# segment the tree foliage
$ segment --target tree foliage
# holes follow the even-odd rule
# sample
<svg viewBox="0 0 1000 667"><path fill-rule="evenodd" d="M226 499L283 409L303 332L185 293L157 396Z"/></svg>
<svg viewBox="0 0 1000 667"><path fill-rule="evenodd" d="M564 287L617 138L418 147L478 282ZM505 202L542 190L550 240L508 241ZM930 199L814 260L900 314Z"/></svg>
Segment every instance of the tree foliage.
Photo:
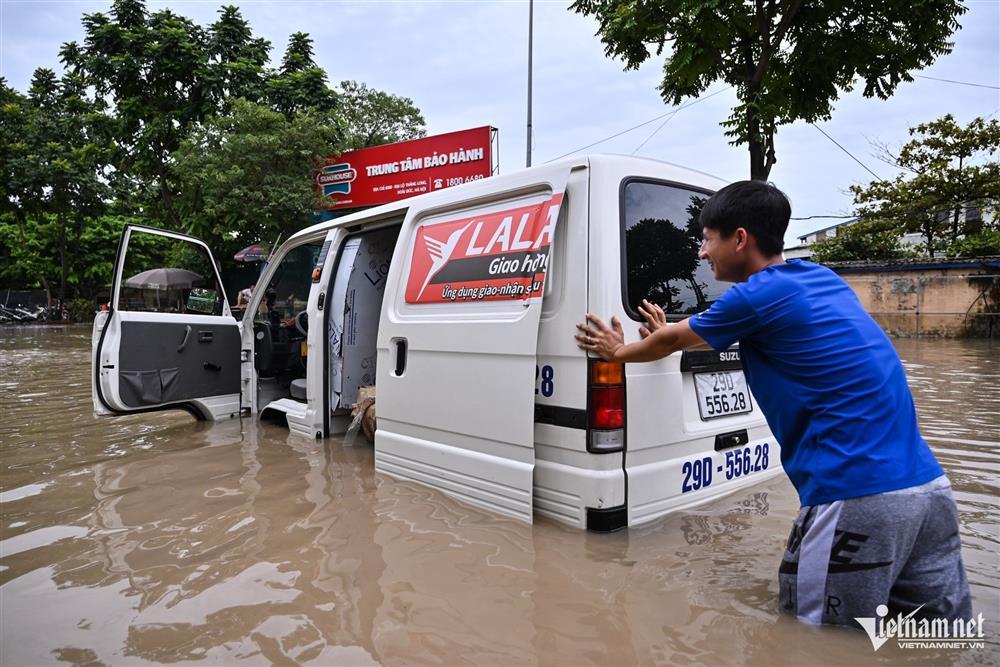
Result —
<svg viewBox="0 0 1000 667"><path fill-rule="evenodd" d="M109 14L96 13L83 16L85 39L82 46L72 42L63 46L60 55L67 67L81 75L94 90L98 100L113 109L112 133L116 143L115 170L119 183L125 190L133 191L146 206L151 217L162 224L174 225L179 221L173 206L175 192L167 178L170 155L180 144L189 126L214 111L208 80L207 35L198 25L166 8L149 15L142 0L115 0Z"/></svg>
<svg viewBox="0 0 1000 667"><path fill-rule="evenodd" d="M13 122L4 134L4 171L9 177L4 186L4 207L13 222L15 234L7 230L8 247L21 272L40 282L51 296L51 284L58 282L60 299L66 298L72 260L79 240L89 220L104 211L108 190L102 176L110 151L102 131L101 106L87 99L84 81L77 75L69 71L60 80L50 69L40 68L33 75L29 92L25 98L5 89L4 120ZM50 244L43 256L29 253ZM58 271L51 272L51 258L55 258Z"/></svg>
<svg viewBox="0 0 1000 667"><path fill-rule="evenodd" d="M576 0L571 7L576 12L597 18L606 55L623 59L626 69L633 69L668 50L659 92L666 103L678 104L685 98L699 96L718 80L734 88L739 102L724 125L734 145L748 144L751 179L766 179L776 159L775 134L779 126L802 120L810 123L829 119L839 94L853 90L856 78L864 83L863 95L887 99L901 82L913 80L909 72L930 65L936 57L951 52L950 34L958 27L957 18L966 11L960 0L886 0L875 3L864 0L830 0L818 3L799 0L658 0Z"/></svg>
<svg viewBox="0 0 1000 667"><path fill-rule="evenodd" d="M313 58L312 41L306 33L296 32L291 35L280 70L268 80L268 100L273 108L290 118L296 113L308 110L327 112L333 111L338 105L337 95L328 85L325 71L317 66Z"/></svg>
<svg viewBox="0 0 1000 667"><path fill-rule="evenodd" d="M353 83L345 89L359 106L348 118L323 68L315 62L312 39L301 31L291 35L279 64L270 66L271 43L255 34L236 6L221 6L215 21L206 28L168 9L148 10L144 0L114 0L108 11L83 15L84 40L63 44L59 53L65 71L37 70L26 95L14 90L0 77L0 282L7 285L55 287L89 296L109 281L116 238L127 220L204 235L226 253L235 245L273 241L279 232L285 236L311 222L315 160L344 149L345 128L371 144L416 136L423 131L423 119L411 101Z"/></svg>
<svg viewBox="0 0 1000 667"><path fill-rule="evenodd" d="M241 15L238 8L230 5L220 9L218 20L209 27L207 49L209 68L208 86L210 97L217 101L215 112L224 113L228 111L230 100L242 98L254 102L260 102L266 99L268 74L266 69L271 48L270 42L262 38L254 37L250 25Z"/></svg>
<svg viewBox="0 0 1000 667"><path fill-rule="evenodd" d="M101 292L111 283L114 258L114 249L126 223L143 224L144 219L112 213L106 213L89 219L72 242L63 262L59 254L61 229L59 222L50 214L33 216L25 226L19 225L10 214L0 215L0 248L6 248L8 255L0 264L0 284L13 286L58 285L65 265L67 284L71 288L63 298L68 298L71 293L90 298Z"/></svg>
<svg viewBox="0 0 1000 667"><path fill-rule="evenodd" d="M233 104L229 114L210 118L194 128L175 154L174 172L179 188L178 208L183 221L183 230L207 241L211 247L226 251L225 257L232 256L231 250L260 241L273 241L278 235L287 236L310 223L316 197L310 177L318 162L339 146L340 130L337 120L321 112L298 113L290 119L262 105L237 99Z"/></svg>
<svg viewBox="0 0 1000 667"><path fill-rule="evenodd" d="M909 130L911 139L896 153L890 152L884 157L903 171L893 180L875 181L866 186L851 186L859 217L884 219L894 225L897 234L918 233L923 237L924 249L932 258L939 251L968 254L981 245L974 237L1000 230L997 213L1000 206L1000 163L996 158L1000 145L1000 121L977 118L962 127L950 114L931 122L920 124Z"/></svg>
<svg viewBox="0 0 1000 667"><path fill-rule="evenodd" d="M411 99L394 95L371 88L360 82L349 80L340 84L342 111L346 132L345 143L348 149L358 149L422 137L426 135L425 120Z"/></svg>
<svg viewBox="0 0 1000 667"><path fill-rule="evenodd" d="M310 38L302 32L293 34L279 71L267 70L270 42L255 36L235 6L222 7L218 20L206 29L166 8L149 14L143 0L115 0L109 13L88 14L82 18L86 37L82 46L70 41L60 51L64 63L93 87L98 100L113 108L113 134L117 144L116 173L126 191L131 191L144 206L144 212L157 223L174 228L182 224L176 206L177 186L172 180L172 157L192 127L213 115L226 112L232 99L243 98L257 102L264 101L288 117L308 109L333 110L337 94L327 85L325 72L313 62Z"/></svg>
<svg viewBox="0 0 1000 667"><path fill-rule="evenodd" d="M863 220L839 227L836 236L829 237L812 245L812 260L821 263L847 261L885 260L903 258L912 254L902 243L898 228L893 221L877 219L873 220Z"/></svg>

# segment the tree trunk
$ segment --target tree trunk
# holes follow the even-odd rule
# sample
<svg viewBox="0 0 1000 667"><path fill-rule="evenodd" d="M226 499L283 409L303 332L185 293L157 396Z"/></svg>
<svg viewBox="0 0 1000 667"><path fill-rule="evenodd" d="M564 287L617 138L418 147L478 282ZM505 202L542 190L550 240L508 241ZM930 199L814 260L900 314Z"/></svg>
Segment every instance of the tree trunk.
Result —
<svg viewBox="0 0 1000 667"><path fill-rule="evenodd" d="M767 119L767 130L762 132L758 112L752 108L763 85L773 54L778 52L785 37L803 3L803 0L793 0L783 9L781 19L772 34L771 23L778 10L777 3L756 0L755 6L758 29L756 36L745 35L744 44L756 38L759 55L757 62L753 62L752 51L744 55L747 72L747 132L751 163L751 179L764 181L768 179L771 168L776 161L774 146L774 118Z"/></svg>
<svg viewBox="0 0 1000 667"><path fill-rule="evenodd" d="M933 214L929 214L925 219L923 225L923 235L925 239L928 252L930 257L934 259L934 248L933 244L934 240L934 233L933 229L934 221Z"/></svg>
<svg viewBox="0 0 1000 667"><path fill-rule="evenodd" d="M706 304L707 300L703 290L702 289L696 278L692 277L687 280L691 286L693 291L695 294L697 303L699 307Z"/></svg>
<svg viewBox="0 0 1000 667"><path fill-rule="evenodd" d="M751 180L755 180L766 181L768 177L768 171L765 163L763 147L752 138L749 143Z"/></svg>
<svg viewBox="0 0 1000 667"><path fill-rule="evenodd" d="M757 111L748 105L746 113L748 148L750 155L750 174L752 180L766 181L768 177L770 168L764 143L761 134L760 123ZM756 96L756 90L748 90L749 105L753 102Z"/></svg>
<svg viewBox="0 0 1000 667"><path fill-rule="evenodd" d="M46 296L46 313L48 317L51 317L52 311L52 296L51 289L47 280L43 274L39 274L39 279L43 286L45 290Z"/></svg>
<svg viewBox="0 0 1000 667"><path fill-rule="evenodd" d="M61 213L57 216L60 226L59 253L60 253L60 288L59 292L60 306L62 306L66 298L67 278L68 267L67 260L66 225L65 214Z"/></svg>
<svg viewBox="0 0 1000 667"><path fill-rule="evenodd" d="M960 225L959 220L963 206L963 202L960 201L955 203L952 219L951 234L951 243L954 244L957 240ZM963 160L963 156L959 155L958 174L962 174Z"/></svg>
<svg viewBox="0 0 1000 667"><path fill-rule="evenodd" d="M180 224L180 218L174 206L174 196L167 182L165 175L161 175L159 184L161 205L170 222L170 227L176 231L184 231Z"/></svg>

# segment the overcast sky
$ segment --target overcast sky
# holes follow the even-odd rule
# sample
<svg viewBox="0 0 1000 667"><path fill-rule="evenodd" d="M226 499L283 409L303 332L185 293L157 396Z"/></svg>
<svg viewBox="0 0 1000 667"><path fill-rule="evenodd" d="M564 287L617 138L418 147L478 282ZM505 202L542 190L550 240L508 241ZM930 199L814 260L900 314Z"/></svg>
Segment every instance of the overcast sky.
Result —
<svg viewBox="0 0 1000 667"><path fill-rule="evenodd" d="M256 34L272 41L272 63L279 63L290 33L304 30L314 38L317 63L327 70L333 84L351 78L395 94L410 97L423 112L430 134L488 125L499 128L501 173L508 173L525 165L528 1L486 0L477 1L335 2L329 0L265 2L235 1ZM637 71L624 72L620 62L605 58L594 21L567 10L569 1L535 1L533 164L540 164L670 112L656 93L664 58L654 58ZM843 96L823 130L882 178L894 175L893 168L873 158L872 139L898 146L906 140L908 127L951 113L961 122L1000 113L1000 1L970 0L951 53L917 74L993 87L975 87L919 78L900 87L889 101L866 99L857 91ZM661 119L585 150L589 152L635 154L682 164L732 181L748 177L747 147L728 146L719 123L728 116L736 98L727 90L676 114L664 126ZM778 129L776 163L770 178L792 198L793 217L840 215L851 212L850 184L870 182L872 175L813 127L799 123ZM25 92L35 67L60 68L56 53L63 42L84 38L80 20L83 13L108 10L110 2L47 0L0 0L0 73L13 87ZM214 21L222 1L147 2L149 10L167 7L206 26ZM835 222L819 218L793 222L786 240ZM724 87L717 83L708 94Z"/></svg>

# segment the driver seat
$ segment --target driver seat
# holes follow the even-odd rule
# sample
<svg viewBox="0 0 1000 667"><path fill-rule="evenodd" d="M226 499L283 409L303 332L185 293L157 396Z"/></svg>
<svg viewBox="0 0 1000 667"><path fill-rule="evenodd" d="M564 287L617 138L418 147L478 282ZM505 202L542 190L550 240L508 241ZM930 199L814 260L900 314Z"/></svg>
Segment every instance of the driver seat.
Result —
<svg viewBox="0 0 1000 667"><path fill-rule="evenodd" d="M293 399L304 402L307 400L306 391L306 378L298 378L293 380L292 380L289 387L291 396Z"/></svg>

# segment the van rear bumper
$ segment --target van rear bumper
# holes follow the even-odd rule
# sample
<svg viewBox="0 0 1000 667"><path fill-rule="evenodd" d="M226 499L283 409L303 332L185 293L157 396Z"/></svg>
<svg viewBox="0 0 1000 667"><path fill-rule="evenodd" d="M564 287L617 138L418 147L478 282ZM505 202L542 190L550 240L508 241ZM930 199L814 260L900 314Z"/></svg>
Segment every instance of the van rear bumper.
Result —
<svg viewBox="0 0 1000 667"><path fill-rule="evenodd" d="M625 507L625 478L623 469L598 470L588 469L536 458L533 487L535 513L584 529L588 527L588 509L601 511Z"/></svg>
<svg viewBox="0 0 1000 667"><path fill-rule="evenodd" d="M778 476L782 470L780 462L780 448L773 438L752 440L743 447L720 451L707 449L694 454L636 465L627 466L629 483L628 506L628 525L633 526L649 522L672 512L698 506ZM746 449L751 452L766 442L768 446L768 465L765 469L727 479L726 452ZM689 467L707 461L712 469L710 483L693 488L695 476L691 475Z"/></svg>

